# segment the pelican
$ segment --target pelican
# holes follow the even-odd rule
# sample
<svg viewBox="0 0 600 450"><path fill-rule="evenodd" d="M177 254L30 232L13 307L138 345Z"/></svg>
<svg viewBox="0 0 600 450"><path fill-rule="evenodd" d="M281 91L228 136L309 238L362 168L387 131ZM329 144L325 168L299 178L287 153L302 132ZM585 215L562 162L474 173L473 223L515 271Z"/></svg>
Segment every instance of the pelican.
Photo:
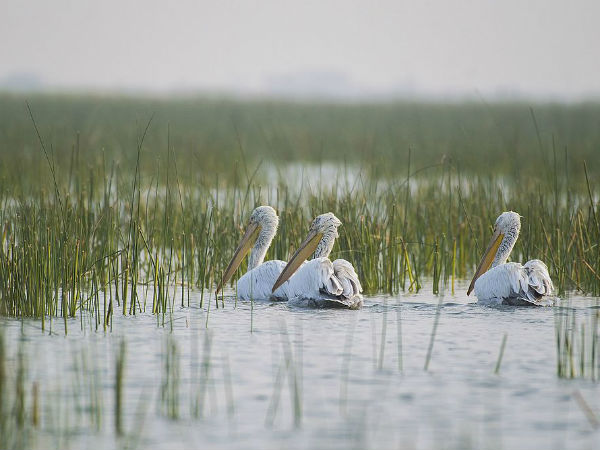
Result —
<svg viewBox="0 0 600 450"><path fill-rule="evenodd" d="M274 260L263 262L267 251L277 231L279 220L275 210L269 206L258 206L251 214L245 233L236 250L217 288L216 293L229 281L241 263L246 254L250 251L248 270L237 282L237 296L243 300L266 300L272 298L278 299L284 298L278 291L273 293L271 288L286 264L284 261Z"/></svg>
<svg viewBox="0 0 600 450"><path fill-rule="evenodd" d="M274 294L283 290L289 302L297 305L327 307L344 307L356 310L362 306L363 299L361 294L362 288L352 264L340 258L332 262L328 257L332 250L335 240L339 236L337 229L342 223L334 214L329 212L318 216L313 220L308 234L280 274L272 289ZM314 259L305 262L312 253Z"/></svg>
<svg viewBox="0 0 600 450"><path fill-rule="evenodd" d="M467 291L467 296L474 290L479 302L485 303L521 306L542 306L554 304L554 299L548 297L554 289L547 267L542 261L535 259L523 264L506 262L519 235L521 225L519 214L509 211L501 214L496 220L493 235Z"/></svg>

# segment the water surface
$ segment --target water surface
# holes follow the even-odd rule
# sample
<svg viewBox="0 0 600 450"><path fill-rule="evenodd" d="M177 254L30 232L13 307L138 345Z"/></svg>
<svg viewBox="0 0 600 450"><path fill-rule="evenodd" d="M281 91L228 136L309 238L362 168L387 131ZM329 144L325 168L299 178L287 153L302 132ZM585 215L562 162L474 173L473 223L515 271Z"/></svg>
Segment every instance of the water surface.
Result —
<svg viewBox="0 0 600 450"><path fill-rule="evenodd" d="M22 342L29 381L40 384L41 432L30 445L34 447L115 448L137 445L141 448L273 448L305 449L312 448L411 448L418 449L499 448L600 449L600 430L594 429L573 396L578 390L596 415L600 416L600 385L588 380L560 380L556 374L555 322L558 308L487 307L474 304L461 285L459 295L437 296L425 291L415 294L367 297L360 311L300 309L281 303L247 303L225 298L225 308L199 307L200 293L192 293L189 309L176 306L171 314L158 318L147 313L124 317L115 310L113 332L96 331L91 317L69 319L66 337L62 320L54 320L42 333L39 322L2 319L11 370L15 370L18 342ZM114 430L115 361L123 338L127 347L124 383L124 427L129 438L115 438ZM569 302L577 308L577 324L584 323L598 311L595 299L572 297ZM175 357L171 352L170 365L179 368L167 390L167 357L169 346L177 348ZM425 365L439 302L438 324L427 371ZM504 334L508 338L498 375L494 371ZM177 418L168 417L168 401ZM93 410L101 420L94 424Z"/></svg>

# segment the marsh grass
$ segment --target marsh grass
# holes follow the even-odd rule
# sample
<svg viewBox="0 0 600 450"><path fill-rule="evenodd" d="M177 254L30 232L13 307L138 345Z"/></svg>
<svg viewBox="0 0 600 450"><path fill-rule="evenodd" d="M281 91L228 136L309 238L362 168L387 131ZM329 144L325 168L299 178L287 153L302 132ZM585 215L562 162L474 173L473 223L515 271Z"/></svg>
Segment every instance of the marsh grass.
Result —
<svg viewBox="0 0 600 450"><path fill-rule="evenodd" d="M83 436L90 435L104 443L110 442L110 448L137 448L144 439L144 423L150 411L156 410L157 415L172 421L203 419L208 408L208 396L213 394L212 405L216 412L218 399L222 398L227 416L231 421L235 413L232 376L228 358L222 358L222 381L215 372L215 357L211 351L210 331L204 333L204 352L199 371L193 371L190 379L190 409L186 414L181 407L181 353L175 337L168 333L163 340L164 348L156 365L161 381L156 387L137 387L135 368L126 367L130 347L125 338L115 339L115 356L110 362L101 361L94 345L77 343L77 349L71 358L67 357L56 361L61 377L47 376L54 373L43 366L42 377L37 373L41 367L28 348L28 338L19 339L16 348L6 341L4 332L0 329L0 441L2 449L35 448L64 448L73 446ZM139 393L139 399L131 405L132 394L126 391L126 386ZM211 391L213 383L223 384L223 395ZM158 409L149 407L155 397L158 401ZM71 344L66 342L64 349L68 349Z"/></svg>
<svg viewBox="0 0 600 450"><path fill-rule="evenodd" d="M176 101L58 96L23 97L0 94L0 315L40 320L42 330L52 330L57 319L65 333L73 326L111 332L115 314L132 315L144 312L155 314L158 326L172 325L175 308L190 307L190 288L200 289L199 307L207 309L205 327L209 327L210 309L237 303L211 294L242 234L251 209L259 204L271 204L280 214L280 229L266 257L286 260L303 238L313 216L332 210L344 222L331 257L348 259L356 268L366 294L416 292L429 282L434 294L455 293L455 281L470 279L499 212L511 209L523 215L522 233L510 259L518 262L538 257L547 263L559 297L573 291L600 296L600 240L597 147L600 137L597 121L600 106L593 104L569 105L476 104L300 105L272 102L241 102L193 99ZM558 376L583 376L597 379L597 318L574 329L575 312L557 312ZM375 364L382 367L385 349L383 338ZM254 330L254 312L252 307L250 330ZM202 415L203 401L194 407ZM238 274L247 268L244 260Z"/></svg>
<svg viewBox="0 0 600 450"><path fill-rule="evenodd" d="M202 144L196 155L180 141L192 130L159 122L156 114L136 123L137 135L132 137L125 120L109 129L117 136L128 136L117 146L124 151L121 157L99 146L87 133L108 133L105 115L79 133L80 121L67 113L60 128L47 112L47 107L86 108L90 99L41 97L27 105L27 111L18 112L17 98L3 96L2 101L15 113L2 128L5 146L0 173L0 315L39 318L44 329L56 318L66 319L84 311L94 312L94 328L108 330L116 311L126 315L148 310L157 315L157 324L165 324L175 305L188 306L191 286L211 292L242 232L249 213L256 204L272 204L280 213L281 228L266 258L286 259L304 235L312 217L330 209L344 222L333 256L349 259L356 267L366 293L418 291L424 279L430 279L434 293L453 292L456 279L470 278L498 212L511 208L523 215L523 231L511 259L519 261L536 257L546 261L560 296L572 288L593 295L600 295L600 232L597 215L597 174L580 158L590 156L587 143L580 142L560 156L553 133L551 143L545 143L539 127L551 126L571 137L576 128L593 141L597 132L570 122L571 130L561 120L573 116L586 121L597 112L593 107L542 106L535 116L535 132L519 139L535 141L534 149L506 155L503 160L517 159L526 165L499 170L484 163L481 157L497 159L498 149L481 148L482 156L473 159L470 147L485 141L454 140L454 148L446 143L443 158L424 158L431 149L417 152L399 147L367 162L352 154L333 174L323 176L324 164L332 164L337 147L318 166L318 177L306 175L310 167L291 177L276 165L263 171L264 161L247 149L255 145L250 124L230 128L235 138L235 154L225 151L226 136ZM431 120L443 120L442 110L459 113L464 126L474 127L480 119L471 105L429 106ZM394 107L366 108L362 114L389 121L406 116L401 104ZM331 114L331 127L338 127L353 116L353 108L321 107ZM264 114L265 104L221 104L230 111ZM100 101L100 107L127 115L132 105L112 100ZM273 104L272 113L294 116L303 106ZM296 124L307 132L324 133L323 127L307 119ZM498 105L489 115L520 111L519 105ZM211 151L230 163L222 170L211 162ZM219 104L183 104L180 108L219 108ZM393 176L380 168L381 163L399 166ZM151 306L149 296L139 296L139 286L152 287ZM284 132L282 121L271 123L273 133ZM73 129L70 145L58 131ZM537 157L539 170L522 173ZM172 111L170 104L158 102L155 109ZM375 152L384 152L375 145L362 142ZM224 298L215 298L215 307L224 306Z"/></svg>

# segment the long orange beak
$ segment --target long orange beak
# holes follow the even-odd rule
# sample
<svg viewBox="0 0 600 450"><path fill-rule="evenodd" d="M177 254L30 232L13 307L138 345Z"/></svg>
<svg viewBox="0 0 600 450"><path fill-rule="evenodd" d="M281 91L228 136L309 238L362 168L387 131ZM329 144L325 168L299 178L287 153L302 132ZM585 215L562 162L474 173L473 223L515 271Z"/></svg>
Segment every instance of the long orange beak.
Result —
<svg viewBox="0 0 600 450"><path fill-rule="evenodd" d="M467 295L470 295L474 287L476 280L484 273L488 270L492 263L495 257L499 247L504 237L504 234L499 232L500 231L495 231L481 260L478 266L474 276L467 291Z"/></svg>
<svg viewBox="0 0 600 450"><path fill-rule="evenodd" d="M251 223L247 228L245 233L236 250L217 288L216 295L231 278L253 245L257 238L261 228L257 223Z"/></svg>
<svg viewBox="0 0 600 450"><path fill-rule="evenodd" d="M305 260L314 252L317 247L319 242L324 234L311 230L305 239L300 245L300 246L293 255L276 281L272 289L273 292L292 276Z"/></svg>

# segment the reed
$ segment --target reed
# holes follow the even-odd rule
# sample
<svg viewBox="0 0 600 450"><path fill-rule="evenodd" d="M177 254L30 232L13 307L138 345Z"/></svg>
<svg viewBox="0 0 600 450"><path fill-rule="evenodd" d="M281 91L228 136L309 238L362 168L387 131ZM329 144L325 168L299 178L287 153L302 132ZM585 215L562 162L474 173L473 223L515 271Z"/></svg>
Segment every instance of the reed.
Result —
<svg viewBox="0 0 600 450"><path fill-rule="evenodd" d="M539 105L533 110L518 104L499 104L484 112L478 104L435 105L299 105L266 102L122 100L81 97L37 96L24 109L22 97L1 94L0 211L0 315L38 318L44 328L60 317L67 331L68 318L91 312L94 328L110 329L115 310L127 315L147 311L157 315L157 324L164 324L176 305L189 306L189 289L201 289L200 307L204 307L205 291L212 292L239 239L250 211L255 205L270 203L280 213L281 227L266 258L287 259L303 237L313 216L331 210L344 222L332 256L347 258L355 265L366 293L418 292L426 279L435 293L455 292L456 280L470 279L497 214L510 208L523 215L523 230L511 259L521 261L536 257L547 262L559 295L573 290L600 296L600 229L598 225L598 176L594 143L600 139L593 117L600 110L597 105ZM482 119L487 113L506 126L506 133ZM218 120L229 115L244 118L232 126ZM317 151L310 135L326 143L326 151ZM136 126L136 110L151 118ZM558 148L568 145L561 171ZM415 114L430 124L425 133ZM366 134L375 136L381 144L363 140ZM87 115L94 103L94 117Z"/></svg>

